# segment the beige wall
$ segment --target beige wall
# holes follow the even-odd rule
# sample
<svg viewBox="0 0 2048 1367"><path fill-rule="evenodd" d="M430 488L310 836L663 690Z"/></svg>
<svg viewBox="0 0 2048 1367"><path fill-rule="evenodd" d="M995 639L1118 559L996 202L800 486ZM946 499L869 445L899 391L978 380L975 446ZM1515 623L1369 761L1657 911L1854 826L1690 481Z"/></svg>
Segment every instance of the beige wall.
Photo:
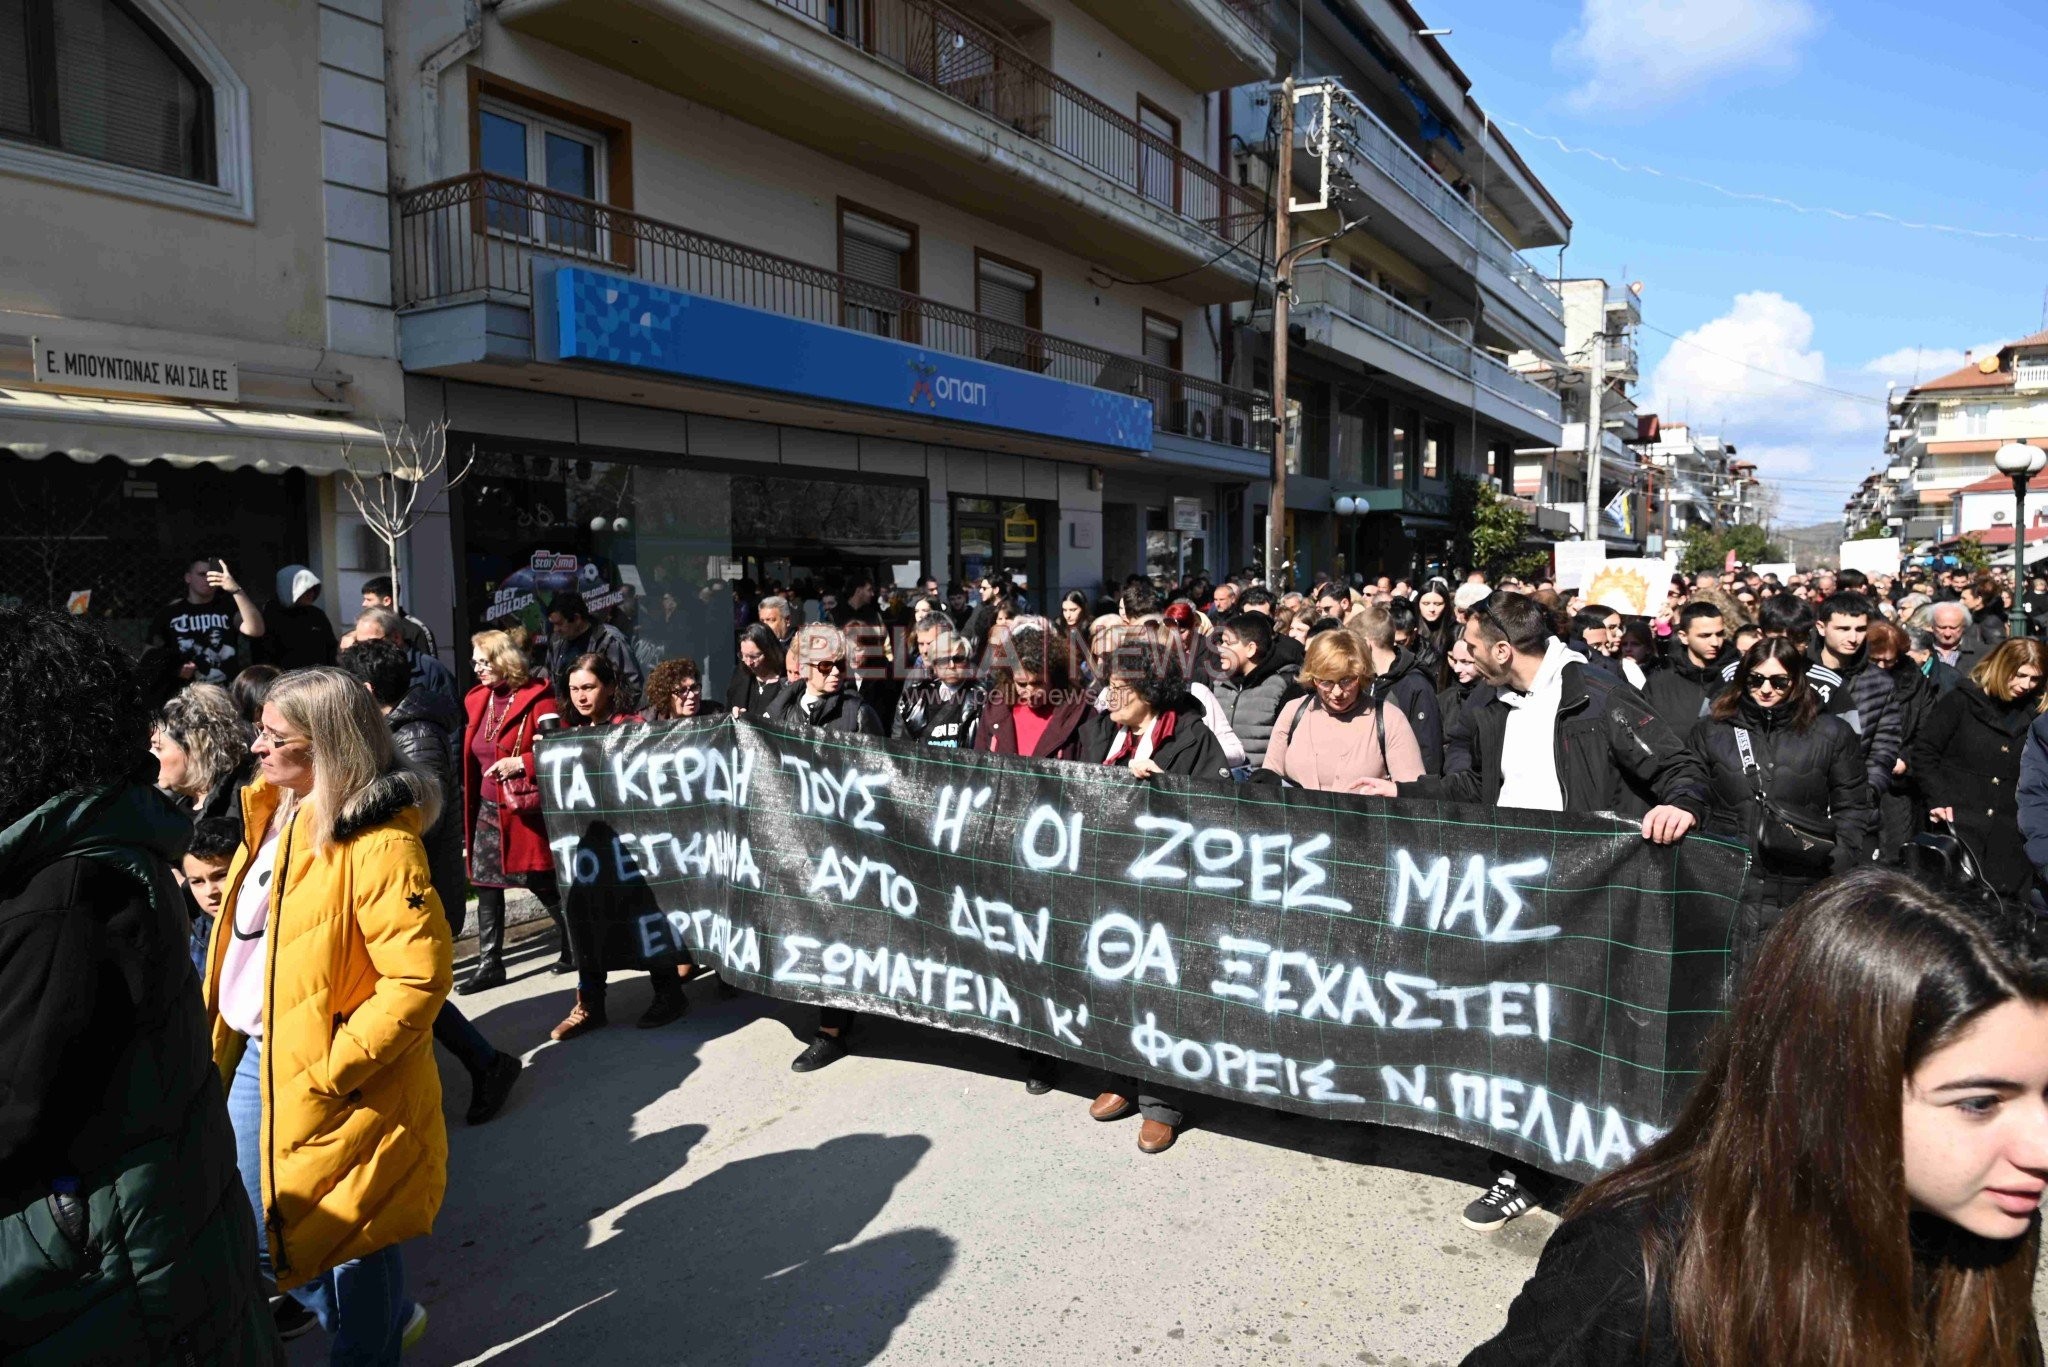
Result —
<svg viewBox="0 0 2048 1367"><path fill-rule="evenodd" d="M478 62L488 73L632 123L634 207L641 214L830 269L838 266L837 205L841 197L918 225L921 294L971 311L975 300L974 252L977 248L1035 267L1043 274L1042 327L1054 334L1127 354L1140 350L1145 309L1182 320L1184 369L1213 378L1218 362L1199 308L1156 288L1093 285L1086 260L793 142L525 35L488 25ZM443 176L466 168L470 137L466 74L458 68L443 79L440 130ZM394 139L394 159L404 174L418 182L417 138L404 132ZM400 124L418 123L419 104L402 106ZM404 93L414 84L395 73L394 86Z"/></svg>
<svg viewBox="0 0 2048 1367"><path fill-rule="evenodd" d="M0 310L296 347L322 348L326 332L317 7L308 2L250 4L243 0L183 0L183 9L217 46L249 89L255 219L251 224L0 173L5 265L0 271Z"/></svg>

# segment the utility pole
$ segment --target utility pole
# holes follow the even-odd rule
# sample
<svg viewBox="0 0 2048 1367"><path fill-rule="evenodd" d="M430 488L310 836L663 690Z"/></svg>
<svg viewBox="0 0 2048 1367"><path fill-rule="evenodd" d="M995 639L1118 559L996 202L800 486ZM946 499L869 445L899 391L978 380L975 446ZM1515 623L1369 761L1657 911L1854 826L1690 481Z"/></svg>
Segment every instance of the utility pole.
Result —
<svg viewBox="0 0 2048 1367"><path fill-rule="evenodd" d="M1268 587L1277 595L1283 591L1284 528L1286 517L1286 458L1288 439L1287 367L1289 343L1289 296L1291 285L1287 264L1290 242L1294 125L1295 84L1291 74L1280 83L1279 98L1281 102L1275 190L1273 196L1275 270L1271 359L1273 432L1273 461L1265 543Z"/></svg>
<svg viewBox="0 0 2048 1367"><path fill-rule="evenodd" d="M1601 497L1601 473L1603 440L1602 411L1604 393L1606 357L1605 304L1604 296L1601 302L1601 329L1595 333L1591 341L1592 353L1587 367L1588 395L1585 440L1586 473L1584 541L1600 541L1599 518L1603 505Z"/></svg>

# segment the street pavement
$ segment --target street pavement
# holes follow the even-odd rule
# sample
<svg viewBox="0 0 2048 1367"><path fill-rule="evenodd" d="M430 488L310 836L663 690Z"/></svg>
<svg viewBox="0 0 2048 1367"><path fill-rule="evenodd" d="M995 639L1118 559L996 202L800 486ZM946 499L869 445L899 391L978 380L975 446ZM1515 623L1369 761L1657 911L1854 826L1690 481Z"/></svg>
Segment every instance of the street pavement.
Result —
<svg viewBox="0 0 2048 1367"><path fill-rule="evenodd" d="M1409 1132L1302 1118L1201 1099L1176 1147L1152 1158L1135 1149L1136 1119L1100 1125L1085 1114L1097 1080L1072 1069L1049 1096L1026 1095L1017 1056L1005 1047L910 1025L864 1020L852 1056L809 1076L787 1068L809 1033L805 1010L697 985L685 1020L651 1032L632 1027L650 992L645 975L612 974L610 1029L564 1045L546 1038L573 998L573 978L545 973L554 938L543 926L510 954L511 984L459 1002L489 1038L528 1060L507 1110L483 1128L463 1125L468 1079L442 1054L450 1143L449 1188L434 1236L406 1247L408 1287L432 1317L411 1364L927 1364L1276 1363L1416 1367L1452 1363L1495 1330L1557 1220L1541 1209L1489 1236L1466 1231L1457 1215L1487 1174L1478 1151ZM324 1363L325 1338L317 1330L292 1345L292 1367Z"/></svg>

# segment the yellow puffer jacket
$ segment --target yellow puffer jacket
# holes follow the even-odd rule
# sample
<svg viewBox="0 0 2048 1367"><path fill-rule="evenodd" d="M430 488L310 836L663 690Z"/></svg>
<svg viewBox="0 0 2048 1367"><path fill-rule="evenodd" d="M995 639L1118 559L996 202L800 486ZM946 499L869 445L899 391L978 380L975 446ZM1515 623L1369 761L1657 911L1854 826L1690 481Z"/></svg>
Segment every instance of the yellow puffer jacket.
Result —
<svg viewBox="0 0 2048 1367"><path fill-rule="evenodd" d="M452 944L420 840L420 776L402 768L383 775L344 810L331 848L317 856L304 806L281 833L269 915L262 1065L264 1223L280 1288L297 1286L336 1265L430 1232L445 1189L447 1145L431 1027L452 983ZM242 876L284 794L260 779L241 791L245 841L230 869L223 908L210 943L205 988L216 1065L230 1084L247 1039L222 1021L217 1007L220 976Z"/></svg>

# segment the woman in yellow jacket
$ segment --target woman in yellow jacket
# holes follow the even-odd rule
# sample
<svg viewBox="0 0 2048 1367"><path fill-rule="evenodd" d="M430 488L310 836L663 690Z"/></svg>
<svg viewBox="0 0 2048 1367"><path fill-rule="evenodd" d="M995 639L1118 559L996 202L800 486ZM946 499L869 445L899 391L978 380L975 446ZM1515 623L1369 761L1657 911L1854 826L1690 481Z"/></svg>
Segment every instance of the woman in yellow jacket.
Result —
<svg viewBox="0 0 2048 1367"><path fill-rule="evenodd" d="M316 667L281 676L267 696L253 748L261 773L240 795L245 840L232 865L208 954L206 993L216 1063L227 1081L241 1171L255 1211L265 1272L315 1314L331 1337L332 1364L392 1364L424 1328L425 1311L405 1295L398 1244L429 1232L446 1187L446 1140L431 1026L453 980L451 943L418 833L437 815L439 786L395 756L387 726L361 685L340 670Z"/></svg>

